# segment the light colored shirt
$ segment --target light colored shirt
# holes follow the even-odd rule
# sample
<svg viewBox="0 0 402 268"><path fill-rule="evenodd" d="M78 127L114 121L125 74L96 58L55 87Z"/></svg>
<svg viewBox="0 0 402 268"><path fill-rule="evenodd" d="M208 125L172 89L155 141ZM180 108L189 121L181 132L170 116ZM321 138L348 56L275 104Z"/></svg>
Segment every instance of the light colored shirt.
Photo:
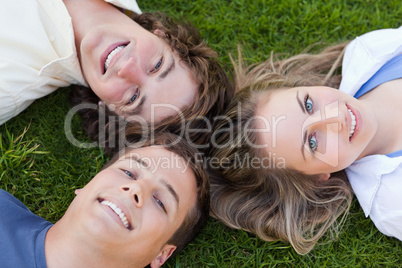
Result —
<svg viewBox="0 0 402 268"><path fill-rule="evenodd" d="M71 18L62 0L0 0L0 120L0 125L18 114L29 106L33 101L46 95L61 87L68 86L72 84L87 85L81 72L74 41L74 35ZM135 0L104 0L117 6L140 14L141 12Z"/></svg>
<svg viewBox="0 0 402 268"><path fill-rule="evenodd" d="M378 230L386 235L402 239L402 156L392 157L384 155L371 155L356 161L350 166L346 170L348 178L366 217L370 217ZM340 90L354 96L363 84L368 80L389 60L402 53L402 27L395 29L384 29L371 32L358 37L349 44L346 50L343 62L342 79Z"/></svg>

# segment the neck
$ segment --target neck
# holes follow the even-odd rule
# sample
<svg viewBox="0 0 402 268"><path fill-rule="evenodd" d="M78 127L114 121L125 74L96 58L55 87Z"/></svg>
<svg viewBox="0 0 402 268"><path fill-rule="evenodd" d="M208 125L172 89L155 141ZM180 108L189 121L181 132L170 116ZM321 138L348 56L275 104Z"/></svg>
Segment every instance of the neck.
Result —
<svg viewBox="0 0 402 268"><path fill-rule="evenodd" d="M93 263L89 263L97 258L94 256L88 256L90 253L87 246L86 248L83 243L76 243L74 240L74 235L68 232L62 233L63 228L59 225L61 224L57 223L51 227L48 232L45 239L45 253L46 257L47 267L51 268L56 267L64 268L69 267L100 267Z"/></svg>
<svg viewBox="0 0 402 268"><path fill-rule="evenodd" d="M377 126L375 134L372 140L365 150L362 156L377 154L388 154L402 149L402 139L400 138L402 135L402 118L394 115L402 114L402 107L399 102L402 98L402 79L397 79L385 83L379 86L375 89L362 96L360 100L368 105L374 114L376 120Z"/></svg>
<svg viewBox="0 0 402 268"><path fill-rule="evenodd" d="M120 263L118 258L110 257L108 253L100 250L89 241L81 240L77 231L68 227L69 224L59 221L49 229L45 239L45 252L47 267L52 268L66 268L89 267L107 268L110 267L126 267L127 263Z"/></svg>

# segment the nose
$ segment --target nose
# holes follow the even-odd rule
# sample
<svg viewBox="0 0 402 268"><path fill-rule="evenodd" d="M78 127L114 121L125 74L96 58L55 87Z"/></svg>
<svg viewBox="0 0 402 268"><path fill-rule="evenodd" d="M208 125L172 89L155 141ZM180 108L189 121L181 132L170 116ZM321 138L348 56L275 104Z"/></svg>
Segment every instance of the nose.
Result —
<svg viewBox="0 0 402 268"><path fill-rule="evenodd" d="M325 114L322 116L323 118L324 123L326 124L328 129L334 132L341 132L344 127L345 123L345 118L342 114L340 108L338 104L338 101L332 103L325 106L324 109Z"/></svg>
<svg viewBox="0 0 402 268"><path fill-rule="evenodd" d="M141 180L135 180L131 182L122 186L121 189L124 192L128 192L129 195L133 198L135 206L139 208L140 208L144 205L144 201L149 192L150 192L148 188L150 188Z"/></svg>
<svg viewBox="0 0 402 268"><path fill-rule="evenodd" d="M333 103L326 106L322 109L317 111L312 115L310 117L306 123L312 127L317 128L321 128L327 131L331 131L336 133L341 132L345 125L345 118L341 116L340 110L337 103Z"/></svg>
<svg viewBox="0 0 402 268"><path fill-rule="evenodd" d="M129 59L122 64L118 70L117 75L122 78L132 83L140 84L142 79L142 71L137 61L132 57L129 58Z"/></svg>
<svg viewBox="0 0 402 268"><path fill-rule="evenodd" d="M340 116L337 117L332 119L332 120L330 119L325 123L328 129L333 132L341 132L342 128L343 130L343 125L344 125L342 120L341 120Z"/></svg>

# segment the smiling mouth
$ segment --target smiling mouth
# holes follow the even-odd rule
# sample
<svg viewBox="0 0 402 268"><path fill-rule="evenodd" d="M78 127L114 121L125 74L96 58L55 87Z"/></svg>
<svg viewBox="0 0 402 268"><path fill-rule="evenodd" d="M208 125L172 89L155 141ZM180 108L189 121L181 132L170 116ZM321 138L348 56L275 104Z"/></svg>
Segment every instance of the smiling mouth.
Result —
<svg viewBox="0 0 402 268"><path fill-rule="evenodd" d="M99 199L99 202L103 205L109 206L119 217L123 224L128 230L132 230L133 229L126 216L122 210L115 204L112 202L107 200Z"/></svg>
<svg viewBox="0 0 402 268"><path fill-rule="evenodd" d="M351 127L349 135L349 140L351 139L354 134L356 125L356 117L351 110L351 109L348 108L348 110L350 114L352 120L351 125Z"/></svg>
<svg viewBox="0 0 402 268"><path fill-rule="evenodd" d="M108 54L104 63L104 73L106 72L108 67L109 67L109 65L113 58L116 54L124 49L127 45L127 44L123 45L120 45L118 46L114 49Z"/></svg>

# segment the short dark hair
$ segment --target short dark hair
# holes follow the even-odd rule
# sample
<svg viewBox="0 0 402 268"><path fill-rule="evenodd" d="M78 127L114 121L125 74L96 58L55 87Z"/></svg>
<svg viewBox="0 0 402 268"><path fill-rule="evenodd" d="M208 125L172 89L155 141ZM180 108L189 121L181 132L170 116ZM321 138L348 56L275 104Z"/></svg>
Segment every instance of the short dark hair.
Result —
<svg viewBox="0 0 402 268"><path fill-rule="evenodd" d="M160 12L151 13L135 14L130 17L148 31L153 32L158 29L166 33L162 37L179 55L181 61L188 65L199 86L198 93L194 103L189 107L184 108L181 115L170 116L155 124L155 131L168 131L178 135L182 133L183 127L191 127L191 129L205 129L205 132L192 132L188 139L195 144L204 144L208 142L212 131L209 127L215 116L222 114L225 108L234 95L234 83L228 74L231 74L229 68L218 61L216 52L203 41L197 29L187 21L178 23L171 18ZM136 122L125 122L121 124L122 118L102 105L98 105L100 100L90 88L75 85L71 91L70 100L73 106L80 104L91 104L92 108L82 109L78 111L82 119L82 126L92 140L98 141L107 155L111 155L120 150L121 143L116 143L117 136L125 128L130 128L127 135L127 140L131 142L138 139L138 135L142 136L142 126ZM100 126L99 118L105 118L105 127ZM103 132L105 139L100 142L100 127ZM121 131L111 131L116 129Z"/></svg>
<svg viewBox="0 0 402 268"><path fill-rule="evenodd" d="M153 145L160 146L182 158L187 161L196 179L197 195L196 203L192 209L187 214L181 225L167 242L167 244L174 245L177 247L174 253L174 255L179 252L199 233L206 223L209 215L210 199L208 174L203 164L201 154L194 148L182 137L169 133L158 133L157 135L143 143L138 147L129 147L122 149L125 150L124 154L128 154L133 150ZM121 154L117 153L102 169L107 168L118 160Z"/></svg>

